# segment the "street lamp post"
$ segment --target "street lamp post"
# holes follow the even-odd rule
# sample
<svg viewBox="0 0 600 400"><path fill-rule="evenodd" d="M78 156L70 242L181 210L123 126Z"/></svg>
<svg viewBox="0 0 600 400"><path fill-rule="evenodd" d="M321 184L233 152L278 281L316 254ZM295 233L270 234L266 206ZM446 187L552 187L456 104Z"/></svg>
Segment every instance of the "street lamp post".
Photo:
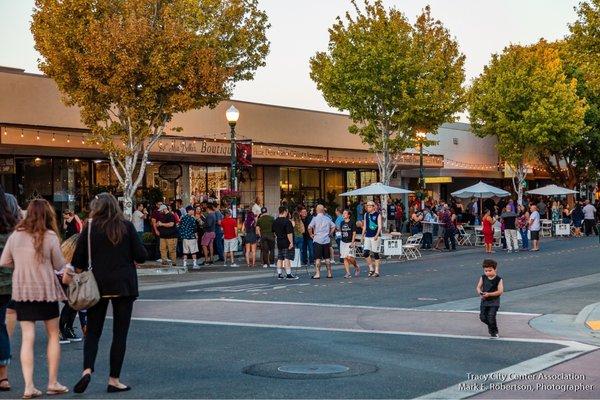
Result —
<svg viewBox="0 0 600 400"><path fill-rule="evenodd" d="M237 161L236 146L235 127L237 122L239 118L239 111L232 105L226 112L226 117L230 127L230 136L231 144L230 159L231 163L230 174L230 189L234 194L231 205L232 211L232 215L235 219L237 216L237 206L236 201L237 199L235 193L237 193Z"/></svg>
<svg viewBox="0 0 600 400"><path fill-rule="evenodd" d="M426 138L426 133L419 130L416 134L419 142L419 189L421 193L421 204L423 207L424 201L424 195L426 187L425 188L424 167L424 160L423 147L423 143Z"/></svg>

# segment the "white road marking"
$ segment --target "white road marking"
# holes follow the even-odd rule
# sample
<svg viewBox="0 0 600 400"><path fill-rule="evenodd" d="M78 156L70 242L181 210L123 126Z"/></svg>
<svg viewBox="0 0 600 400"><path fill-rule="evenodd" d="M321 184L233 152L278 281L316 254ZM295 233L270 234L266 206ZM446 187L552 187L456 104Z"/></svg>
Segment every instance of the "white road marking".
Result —
<svg viewBox="0 0 600 400"><path fill-rule="evenodd" d="M358 305L336 304L297 302L271 301L267 301L240 299L229 299L222 298L218 299L138 299L137 302L208 302L213 301L236 302L242 303L265 304L290 305L314 307L341 308L348 308L374 310L391 311L403 311L426 312L445 312L454 313L475 314L479 314L479 311L465 310L434 310L423 308L409 308L393 307L371 306ZM543 314L531 313L509 312L498 311L498 314L506 315L525 316L537 317ZM267 294L265 291L263 294Z"/></svg>
<svg viewBox="0 0 600 400"><path fill-rule="evenodd" d="M406 336L416 336L471 340L483 340L488 342L495 341L526 343L540 343L561 345L568 349L570 354L577 352L581 354L598 349L598 347L568 340L548 339L516 338L505 338L491 339L486 336L459 335L421 332L367 329L347 328L338 328L311 326L289 325L256 323L236 322L209 320L199 320L177 319L145 317L132 317L132 320L149 322L176 323L199 325L232 326L238 326L260 328L315 331L338 332L378 334Z"/></svg>

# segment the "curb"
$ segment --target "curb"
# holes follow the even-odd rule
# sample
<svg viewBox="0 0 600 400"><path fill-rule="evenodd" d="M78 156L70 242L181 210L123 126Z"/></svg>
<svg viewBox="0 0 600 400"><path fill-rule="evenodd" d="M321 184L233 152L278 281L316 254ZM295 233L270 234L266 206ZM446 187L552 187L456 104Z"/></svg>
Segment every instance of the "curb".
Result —
<svg viewBox="0 0 600 400"><path fill-rule="evenodd" d="M593 331L600 331L600 303L595 303L587 306L578 314L575 321L579 324L584 324L585 326Z"/></svg>
<svg viewBox="0 0 600 400"><path fill-rule="evenodd" d="M177 275L184 274L188 272L187 268L179 267L152 267L148 268L137 268L137 276L147 276L168 275Z"/></svg>

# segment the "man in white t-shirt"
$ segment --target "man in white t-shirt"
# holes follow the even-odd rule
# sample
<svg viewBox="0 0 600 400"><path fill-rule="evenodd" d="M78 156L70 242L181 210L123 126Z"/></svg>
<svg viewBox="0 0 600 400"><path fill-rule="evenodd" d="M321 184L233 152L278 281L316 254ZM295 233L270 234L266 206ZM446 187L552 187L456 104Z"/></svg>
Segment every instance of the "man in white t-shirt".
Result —
<svg viewBox="0 0 600 400"><path fill-rule="evenodd" d="M539 235L541 227L540 214L536 205L531 205L530 208L531 211L529 221L529 228L532 242L532 246L531 251L539 251Z"/></svg>
<svg viewBox="0 0 600 400"><path fill-rule="evenodd" d="M585 236L589 236L593 233L593 229L595 222L596 208L591 204L589 200L586 200L585 203L586 204L583 208L584 218L584 226Z"/></svg>
<svg viewBox="0 0 600 400"><path fill-rule="evenodd" d="M139 203L136 208L132 216L132 222L140 238L144 231L144 221L147 217L148 213L143 204Z"/></svg>

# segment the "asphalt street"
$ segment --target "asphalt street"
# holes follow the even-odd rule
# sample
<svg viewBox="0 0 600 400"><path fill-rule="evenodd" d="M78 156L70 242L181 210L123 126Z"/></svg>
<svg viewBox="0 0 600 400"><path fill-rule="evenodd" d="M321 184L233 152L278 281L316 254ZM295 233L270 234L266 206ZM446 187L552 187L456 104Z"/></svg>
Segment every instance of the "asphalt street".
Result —
<svg viewBox="0 0 600 400"><path fill-rule="evenodd" d="M464 398L476 393L460 387L471 374L488 374L499 370L533 372L561 366L597 353L562 338L558 340L534 329L527 322L538 314L576 314L586 305L600 301L600 247L596 238L544 241L541 252L495 253L507 291L503 299L500 340L490 340L476 313L478 302L474 295L474 286L481 273L481 262L486 256L480 248L454 253L428 254L418 261L384 264L382 277L343 279L343 271L336 270L334 279L311 280L300 270L298 281L278 281L270 270L190 273L178 278L143 277L140 300L135 309L122 379L135 389L125 394L110 395L105 392L111 331L109 319L102 339L96 372L87 397L94 398L412 398L437 393ZM82 343L63 345L60 380L71 387L79 377L82 359ZM13 363L9 370L13 392L0 394L0 398L15 398L23 394L18 356L19 334L18 329L13 344ZM329 375L289 374L279 368L316 365L347 367L347 372ZM36 351L36 382L39 388L45 388L45 357L43 333L40 325ZM600 390L581 392L574 397L599 398ZM582 360L578 368L589 369ZM517 397L528 397L526 393L518 392ZM70 393L62 398L79 397ZM168 286L157 290L160 283Z"/></svg>
<svg viewBox="0 0 600 400"><path fill-rule="evenodd" d="M309 302L313 303L363 305L411 308L432 305L469 298L475 298L475 284L482 273L481 264L486 255L479 247L476 251L431 254L418 261L386 264L382 267L382 278L374 279L365 277L366 266L362 265L363 274L361 278L343 279L343 270L335 271L333 280L322 278L318 281L307 278L303 269L297 272L301 279L297 281L278 281L273 273L267 273L263 279L222 284L191 286L144 292L142 298L159 299L226 298L273 301ZM590 238L548 241L542 244L542 252L507 253L499 251L489 256L499 262L499 275L504 278L505 290L510 291L525 289L533 291L526 304L508 302L502 306L502 310L539 313L577 313L587 304L600 302L600 291L593 289L599 279L591 279L588 284L560 289L553 288L549 291L559 297L545 293L537 293L534 288L546 284L600 273L600 247L596 238ZM551 301L560 297L561 301Z"/></svg>

